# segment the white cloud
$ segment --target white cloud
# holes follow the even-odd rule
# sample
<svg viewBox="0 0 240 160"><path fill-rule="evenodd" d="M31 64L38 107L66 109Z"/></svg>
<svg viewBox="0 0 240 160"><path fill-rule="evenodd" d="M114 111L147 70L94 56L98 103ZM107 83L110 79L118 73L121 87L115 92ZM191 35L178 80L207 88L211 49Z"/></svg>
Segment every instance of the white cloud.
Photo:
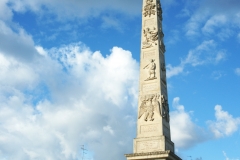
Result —
<svg viewBox="0 0 240 160"><path fill-rule="evenodd" d="M203 33L211 33L211 34L215 33L214 30L215 27L225 25L225 24L227 21L226 16L224 15L215 15L208 20L207 21L202 29Z"/></svg>
<svg viewBox="0 0 240 160"><path fill-rule="evenodd" d="M0 80L0 84L2 87L3 88L7 87L20 88L22 89L26 87L27 86L32 88L39 77L38 76L34 71L31 66L29 66L24 63L22 63L17 60L13 58L4 56L0 51L0 75L1 79Z"/></svg>
<svg viewBox="0 0 240 160"><path fill-rule="evenodd" d="M138 82L138 64L131 56L130 52L114 46L110 54L104 58L100 52L92 52L82 44L78 43L48 50L44 50L41 46L36 47L42 54L34 59L34 63L18 60L13 56L9 59L5 54L0 53L1 66L0 75L6 76L4 80L1 77L0 106L1 111L0 116L1 125L0 123L0 159L7 157L14 159L24 160L33 159L58 159L67 160L81 158L80 149L82 145L86 145L88 150L94 153L97 159L119 159L124 158L122 154L132 152L132 146L128 145L132 143L132 138L129 132L135 133L132 120L134 118L137 101L136 97ZM111 146L113 152L108 152L109 146ZM8 79L7 74L10 74Z"/></svg>
<svg viewBox="0 0 240 160"><path fill-rule="evenodd" d="M43 6L48 9L48 13L52 13L58 17L58 20L63 21L66 19L84 18L97 16L99 15L106 10L113 10L131 15L135 15L140 13L139 11L141 8L141 2L140 4L138 0L130 0L132 1L124 0L102 0L101 2L93 0L86 1L82 0L75 1L73 0L67 0L69 1L61 0L37 0L33 1L29 0L8 0L8 3L10 3L11 9L18 12L24 12L28 10L30 10L34 12L38 12L42 13L46 11L47 10L44 10L42 6Z"/></svg>
<svg viewBox="0 0 240 160"><path fill-rule="evenodd" d="M182 64L191 64L192 66L196 66L205 64L210 63L218 63L223 60L225 59L225 52L223 51L216 51L216 44L214 40L210 40L208 41L204 41L198 46L193 50L190 50L185 60L183 60Z"/></svg>
<svg viewBox="0 0 240 160"><path fill-rule="evenodd" d="M120 14L125 18L121 18L123 20L133 17L137 15L141 14L141 3L137 0L130 0L132 1L124 0L104 0L100 1L90 0L86 1L82 0L75 1L75 0L33 0L1 0L0 5L0 20L5 22L12 26L17 28L18 24L13 23L13 18L14 14L23 14L29 12L37 17L38 21L37 25L48 24L46 23L60 22L62 25L58 25L58 29L64 29L64 25L68 26L69 32L75 26L85 23L90 19L98 17L102 17L102 27L105 28L113 27L117 30L122 31L122 27L118 21L119 17L115 17ZM57 30L56 28L51 36L46 36L50 40L55 39L57 35ZM74 26L73 24L69 25L69 21L74 21ZM74 37L75 33L68 32ZM110 18L108 12L111 12L111 17ZM43 35L44 31L40 34Z"/></svg>
<svg viewBox="0 0 240 160"><path fill-rule="evenodd" d="M215 38L220 38L221 40L225 40L231 36L236 35L235 31L232 30L240 26L238 14L239 14L239 9L238 7L240 4L238 0L231 0L227 1L223 0L219 1L215 0L205 0L196 4L196 9L192 10L190 9L186 9L192 11L191 14L192 15L187 22L185 27L186 35L190 37L200 37L202 33L208 36L213 36L211 37L218 36ZM191 4L189 7L193 7Z"/></svg>
<svg viewBox="0 0 240 160"><path fill-rule="evenodd" d="M178 75L182 73L184 69L184 66L182 65L174 67L171 67L173 66L169 64L166 66L167 70L167 78L172 78L170 77Z"/></svg>
<svg viewBox="0 0 240 160"><path fill-rule="evenodd" d="M8 27L6 23L0 20L0 52L4 53L5 55L12 56L19 59L24 60L31 61L35 58L34 57L38 56L37 52L34 45L34 41L33 41L31 36L26 33L25 32L22 28L14 28L15 32L9 27Z"/></svg>
<svg viewBox="0 0 240 160"><path fill-rule="evenodd" d="M216 105L215 108L215 113L216 121L208 121L209 127L210 129L214 134L216 138L220 138L225 136L229 136L231 135L238 130L240 123L240 117L236 118L235 118L227 112L221 109L223 108L219 105Z"/></svg>
<svg viewBox="0 0 240 160"><path fill-rule="evenodd" d="M104 23L100 26L105 29L112 28L112 27L116 29L121 32L123 31L122 25L121 24L118 19L114 18L115 17L103 16L102 18L103 22Z"/></svg>
<svg viewBox="0 0 240 160"><path fill-rule="evenodd" d="M216 53L215 57L215 61L214 59L215 63L218 63L224 60L225 60L226 56L226 55L225 51L218 51L220 52Z"/></svg>
<svg viewBox="0 0 240 160"><path fill-rule="evenodd" d="M179 30L172 30L170 33L169 40L168 38L166 44L170 44L168 45L174 44L179 41L180 41L180 37Z"/></svg>
<svg viewBox="0 0 240 160"><path fill-rule="evenodd" d="M0 19L3 20L7 21L11 19L13 14L9 8L8 8L7 4L8 0L1 0L0 3Z"/></svg>
<svg viewBox="0 0 240 160"><path fill-rule="evenodd" d="M214 71L212 74L212 78L216 80L217 80L223 77L224 76L226 75L221 71Z"/></svg>
<svg viewBox="0 0 240 160"><path fill-rule="evenodd" d="M236 75L240 76L240 68L236 68L235 71Z"/></svg>
<svg viewBox="0 0 240 160"><path fill-rule="evenodd" d="M217 64L220 62L225 60L226 58L226 51L222 50L218 50L216 47L216 44L214 40L207 40L209 41L204 41L194 49L190 50L185 59L182 59L180 64L177 66L173 67L172 65L168 64L167 67L167 77L169 78L173 76L176 76L184 72L184 71L188 64L194 67L195 67L203 65L212 64Z"/></svg>
<svg viewBox="0 0 240 160"><path fill-rule="evenodd" d="M227 156L226 152L224 151L223 150L223 154L226 160L230 160Z"/></svg>
<svg viewBox="0 0 240 160"><path fill-rule="evenodd" d="M172 139L178 149L179 148L186 149L196 145L196 144L200 143L209 139L205 130L202 128L196 125L192 120L191 116L191 112L186 112L184 108L184 106L179 104L180 99L179 97L175 97L173 101L173 105L176 110L171 112L170 114L171 116L171 122L170 120L171 126L171 131Z"/></svg>
<svg viewBox="0 0 240 160"><path fill-rule="evenodd" d="M104 126L103 129L105 132L108 132L112 135L114 135L114 131L112 130L111 126L107 125L108 126Z"/></svg>
<svg viewBox="0 0 240 160"><path fill-rule="evenodd" d="M226 152L224 151L223 150L223 154L225 158L225 160L239 160L239 158L235 158L233 159L228 157Z"/></svg>
<svg viewBox="0 0 240 160"><path fill-rule="evenodd" d="M240 43L240 33L238 33L237 38Z"/></svg>

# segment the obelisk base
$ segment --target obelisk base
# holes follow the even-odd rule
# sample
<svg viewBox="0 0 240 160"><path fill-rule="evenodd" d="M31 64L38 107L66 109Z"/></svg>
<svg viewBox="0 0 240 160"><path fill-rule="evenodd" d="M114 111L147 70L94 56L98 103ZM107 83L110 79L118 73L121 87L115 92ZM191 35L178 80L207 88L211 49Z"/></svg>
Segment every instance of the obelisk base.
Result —
<svg viewBox="0 0 240 160"><path fill-rule="evenodd" d="M180 158L172 152L169 149L168 151L152 152L145 153L141 153L125 154L125 155L127 159L128 160L183 160Z"/></svg>

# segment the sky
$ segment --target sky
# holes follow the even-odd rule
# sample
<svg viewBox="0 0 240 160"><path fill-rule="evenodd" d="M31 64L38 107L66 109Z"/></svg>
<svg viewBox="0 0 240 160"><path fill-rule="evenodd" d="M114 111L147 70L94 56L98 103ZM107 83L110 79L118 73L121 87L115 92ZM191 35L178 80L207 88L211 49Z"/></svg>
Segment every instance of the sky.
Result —
<svg viewBox="0 0 240 160"><path fill-rule="evenodd" d="M141 15L142 0L136 0L33 0L0 0L0 160L113 160L125 160L124 154L133 152L133 140L136 136L137 105L140 55ZM240 15L240 0L161 0L163 12L163 30L165 37L168 92L168 99L170 107L170 120L172 140L175 144L176 154L184 160L240 160Z"/></svg>

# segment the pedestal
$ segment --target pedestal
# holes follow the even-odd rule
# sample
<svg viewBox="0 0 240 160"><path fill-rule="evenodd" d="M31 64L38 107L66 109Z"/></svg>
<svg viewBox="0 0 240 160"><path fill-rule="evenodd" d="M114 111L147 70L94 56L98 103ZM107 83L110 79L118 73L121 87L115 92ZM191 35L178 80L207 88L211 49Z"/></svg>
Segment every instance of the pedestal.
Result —
<svg viewBox="0 0 240 160"><path fill-rule="evenodd" d="M127 159L128 160L183 160L180 158L172 152L169 150L167 151L154 152L142 153L137 153L129 154L125 154L125 156Z"/></svg>

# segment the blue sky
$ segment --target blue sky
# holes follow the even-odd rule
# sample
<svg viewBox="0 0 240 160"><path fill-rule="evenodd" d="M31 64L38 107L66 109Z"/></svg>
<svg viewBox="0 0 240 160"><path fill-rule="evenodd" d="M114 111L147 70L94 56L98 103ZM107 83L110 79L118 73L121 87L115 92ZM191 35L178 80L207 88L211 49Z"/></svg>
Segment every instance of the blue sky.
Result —
<svg viewBox="0 0 240 160"><path fill-rule="evenodd" d="M82 159L82 144L86 147L85 159L96 160L125 160L124 154L132 152L133 139L136 135L137 105L140 49L141 23L141 0L103 0L99 1L91 0L0 0L0 135L0 160L16 159L21 160L73 160ZM171 112L171 131L177 154L184 160L240 160L240 65L240 0L162 0L163 16L163 30L165 35L167 75L169 100Z"/></svg>

